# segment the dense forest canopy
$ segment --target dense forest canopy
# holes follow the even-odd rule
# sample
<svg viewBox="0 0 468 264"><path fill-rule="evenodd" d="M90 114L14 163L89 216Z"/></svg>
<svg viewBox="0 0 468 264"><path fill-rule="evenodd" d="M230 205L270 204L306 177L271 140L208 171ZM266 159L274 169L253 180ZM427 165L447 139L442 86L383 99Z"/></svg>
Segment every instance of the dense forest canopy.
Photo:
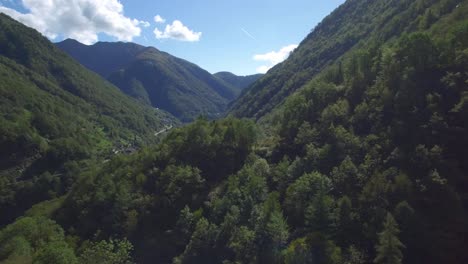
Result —
<svg viewBox="0 0 468 264"><path fill-rule="evenodd" d="M349 0L330 15L307 37L290 58L253 84L233 106L233 114L254 119L241 119L231 116L215 121L199 118L191 124L173 129L157 144L149 144L133 154L120 154L105 158L77 153L65 165L75 161L79 169L67 171L71 177L67 190L55 191L57 172L43 169L31 188L49 194L27 210L3 220L5 207L1 207L0 259L8 263L174 263L326 263L334 264L383 263L468 263L468 76L468 0ZM15 207L13 197L21 197L6 179L22 180L1 175L0 200L6 206ZM74 151L81 146L73 137L68 144L57 144L53 151ZM21 57L1 55L5 65L21 64ZM33 132L44 138L40 126L33 126ZM10 136L20 133L11 125ZM9 71L2 74L23 79ZM20 65L18 72L25 72L28 67ZM272 100L265 104L262 100L272 95ZM16 123L30 120L26 115ZM48 144L43 151L48 154L51 148ZM87 149L97 145L91 141ZM319 45L310 43L319 38Z"/></svg>

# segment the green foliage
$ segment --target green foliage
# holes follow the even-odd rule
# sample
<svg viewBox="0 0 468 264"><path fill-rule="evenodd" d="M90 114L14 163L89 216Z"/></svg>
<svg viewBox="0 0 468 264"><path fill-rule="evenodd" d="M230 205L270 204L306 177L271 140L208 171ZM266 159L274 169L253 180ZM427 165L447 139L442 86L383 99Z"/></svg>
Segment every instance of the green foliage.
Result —
<svg viewBox="0 0 468 264"><path fill-rule="evenodd" d="M56 242L48 244L45 248L40 249L36 254L37 254L34 260L34 263L47 264L69 264L67 263L74 264L79 263L72 249L64 242Z"/></svg>
<svg viewBox="0 0 468 264"><path fill-rule="evenodd" d="M263 212L260 216L260 222L257 228L260 236L260 247L259 251L260 257L259 261L261 262L270 263L279 262L281 252L285 247L287 243L289 235L288 225L283 215L278 199L278 193L271 193L263 205Z"/></svg>
<svg viewBox="0 0 468 264"><path fill-rule="evenodd" d="M383 231L379 235L379 243L376 247L377 255L375 259L374 258L374 263L391 264L397 264L402 263L402 259L403 255L400 249L405 246L399 241L398 236L399 232L398 225L392 215L389 212L386 217L385 221L383 225Z"/></svg>
<svg viewBox="0 0 468 264"><path fill-rule="evenodd" d="M60 204L55 200L37 205L29 213L53 218L66 230L69 249L65 248L63 230L45 219L41 225L52 230L31 239L28 234L39 228L36 223L24 224L23 219L1 231L2 256L12 261L31 261L38 256L73 258L68 252L74 249L79 260L101 258L103 262L117 255L130 262L129 253L139 263L366 263L467 263L468 257L465 249L468 221L467 213L468 115L466 42L468 3L460 0L370 1L348 1L321 23L290 58L252 86L245 94L261 93L248 111L262 108L264 98L271 98L272 106L290 92L298 90L256 126L252 121L230 118L210 122L201 118L186 127L172 129L160 144L142 149L131 155L116 155L105 162L66 161L65 174L43 171L31 185L25 184L21 197L28 197L36 187L51 196L62 195L62 178L76 182ZM15 110L1 118L3 137L31 151L38 149L62 154L48 157L96 155L68 135L58 142L64 145L62 153L53 141L34 136L38 130L29 126L30 119L51 136L62 131L29 110ZM10 187L9 178L0 177L1 201L11 202L17 194ZM62 254L35 241L44 241L46 246L51 235ZM268 83L280 89L255 90ZM284 68L297 69L289 74L280 73Z"/></svg>
<svg viewBox="0 0 468 264"><path fill-rule="evenodd" d="M311 225L312 228L319 228L319 226L313 226L318 223L314 221L325 221L322 217L328 218L328 216L322 214L328 214L330 200L327 195L331 187L331 182L327 177L317 172L312 173L303 175L287 188L284 205L290 217L289 220L295 224L307 224L303 221L308 221L307 225Z"/></svg>
<svg viewBox="0 0 468 264"><path fill-rule="evenodd" d="M244 226L240 226L237 230L234 231L232 236L229 242L228 246L235 254L235 259L243 263L255 263L256 261L257 248L255 244L255 232Z"/></svg>
<svg viewBox="0 0 468 264"><path fill-rule="evenodd" d="M133 263L132 259L130 254L133 249L132 245L129 241L125 240L119 240L111 239L107 241L93 242L86 245L85 249L84 249L79 258L79 263L88 264L96 263L111 264L129 264Z"/></svg>
<svg viewBox="0 0 468 264"><path fill-rule="evenodd" d="M187 245L182 255L174 259L173 263L202 263L211 261L215 258L212 255L212 251L214 247L216 237L217 229L216 225L210 224L204 217L198 221L189 243Z"/></svg>
<svg viewBox="0 0 468 264"><path fill-rule="evenodd" d="M52 263L57 264L78 263L76 257L72 248L66 243L64 233L61 227L51 220L42 217L34 218L26 217L18 220L14 223L6 227L0 231L0 260L10 263L25 261L27 263Z"/></svg>
<svg viewBox="0 0 468 264"><path fill-rule="evenodd" d="M61 224L76 231L77 236L89 238L98 233L98 239L106 239L116 235L133 239L141 239L135 252L139 253L141 243L154 243L154 258L167 261L169 256L163 252L167 250L173 252L171 258L180 254L191 240L204 211L205 202L211 187L225 181L232 173L238 173L238 177L231 176L229 181L233 184L229 188L233 190L239 184L248 184L244 187L244 193L250 195L258 204L265 199L267 190L265 178L269 175L269 165L265 160L259 159L252 162L251 166L240 169L246 163L256 141L255 125L250 121L230 118L211 122L201 119L188 126L172 130L159 145L141 151L131 156L116 156L108 162L95 167L91 167L80 176L80 181L64 202L63 208L56 213ZM253 204L244 205L242 200L237 204L233 201L227 200L219 204L219 217L229 210L233 218L237 214L247 215ZM223 232L231 233L227 216ZM196 254L190 252L198 250L198 245L188 250L186 254ZM235 208L230 208L239 205L240 212L236 212ZM227 235L225 242L227 246L230 237ZM153 242L152 236L157 237L157 241ZM219 227L221 223L212 223Z"/></svg>
<svg viewBox="0 0 468 264"><path fill-rule="evenodd" d="M291 242L287 249L283 251L284 259L284 263L289 264L297 264L308 263L310 262L312 257L311 254L312 254L309 250L305 238L301 238L295 240Z"/></svg>

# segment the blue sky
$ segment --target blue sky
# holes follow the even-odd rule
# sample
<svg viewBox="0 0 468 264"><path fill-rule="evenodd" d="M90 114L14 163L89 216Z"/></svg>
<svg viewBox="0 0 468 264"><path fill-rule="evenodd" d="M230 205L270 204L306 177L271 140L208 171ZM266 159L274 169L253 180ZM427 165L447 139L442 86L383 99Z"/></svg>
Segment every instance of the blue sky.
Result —
<svg viewBox="0 0 468 264"><path fill-rule="evenodd" d="M267 70L271 66L285 58L290 51L305 38L312 28L334 9L344 2L344 0L324 0L320 1L304 0L290 0L286 1L274 0L199 0L195 1L179 0L161 0L157 1L139 0L47 0L0 0L0 10L28 25L34 27L55 42L70 36L89 44L97 41L131 41L147 46L152 46L176 56L195 63L210 72L229 71L239 75L245 75ZM164 19L164 23L154 21L157 14Z"/></svg>

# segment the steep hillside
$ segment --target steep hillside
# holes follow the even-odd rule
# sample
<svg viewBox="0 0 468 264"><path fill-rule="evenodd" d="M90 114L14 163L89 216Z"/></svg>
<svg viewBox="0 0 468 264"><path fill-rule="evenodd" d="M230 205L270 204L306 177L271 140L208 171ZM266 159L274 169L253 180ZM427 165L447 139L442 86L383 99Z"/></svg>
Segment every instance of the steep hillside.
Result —
<svg viewBox="0 0 468 264"><path fill-rule="evenodd" d="M0 206L3 223L35 202L63 193L72 183L79 166L77 162L88 159L109 156L113 148L130 145L136 146L157 141L153 134L165 125L174 123L175 118L149 107L142 106L136 101L120 92L117 88L81 66L43 37L39 33L20 24L3 14L0 14L0 113L0 175L1 179L0 190L1 195ZM54 187L49 191L51 183ZM5 192L6 188L11 191Z"/></svg>
<svg viewBox="0 0 468 264"><path fill-rule="evenodd" d="M247 133L247 124L236 124L230 119L215 123L200 121L169 136L164 144L153 150L140 153L141 157L123 162L119 160L121 175L125 175L129 168L140 168L125 179L112 173L112 166L95 174L93 182L77 191L67 201L58 218L60 222L85 236L107 227L102 238L121 232L134 238L137 261L144 263L152 261L182 263L227 262L258 263L386 263L384 259L396 259L398 263L462 263L468 262L465 239L468 234L468 184L468 152L467 72L468 0L449 3L445 1L406 1L402 0L387 8L406 3L427 7L403 21L404 25L418 23L419 32L410 35L394 33L390 42L364 43L339 60L333 61L281 106L275 108L268 124L261 124L268 137ZM103 181L117 185L116 178L135 196L123 203L109 194L104 202L91 203L90 193L104 193ZM152 208L149 214L132 205L147 196L158 195L155 203L143 203L143 208ZM146 189L135 180L140 174L157 189ZM351 11L369 1L350 1L348 5ZM111 217L96 226L94 220L113 213ZM106 213L101 211L102 204L112 204ZM138 224L129 229L126 224L129 219ZM386 17L386 9L381 9L379 17ZM372 2L385 6L386 0ZM127 208L120 217L118 208ZM137 160L153 160L143 165ZM85 216L82 211L95 213ZM96 176L105 174L108 179Z"/></svg>
<svg viewBox="0 0 468 264"><path fill-rule="evenodd" d="M196 65L163 52L151 47L145 47L131 43L105 43L101 42L88 46L72 40L67 40L56 45L72 56L85 66L106 78L127 94L145 103L167 111L184 121L190 121L201 115L210 118L220 117L225 111L228 103L235 99L239 94L239 90L217 78Z"/></svg>
<svg viewBox="0 0 468 264"><path fill-rule="evenodd" d="M246 88L259 79L264 75L262 74L257 74L245 76L238 76L232 73L228 72L218 72L213 75L221 79L225 82L236 88L240 91L244 90Z"/></svg>
<svg viewBox="0 0 468 264"><path fill-rule="evenodd" d="M252 117L259 119L284 101L284 99L309 81L327 66L339 59L350 51L360 47L370 48L377 43L383 43L391 40L405 32L412 32L429 27L439 17L452 10L460 1L451 0L441 1L430 0L426 1L396 0L383 1L365 0L348 0L318 24L286 61L276 66L232 104L230 112L236 116L243 117ZM436 3L442 5L441 14L426 13L426 8Z"/></svg>
<svg viewBox="0 0 468 264"><path fill-rule="evenodd" d="M66 195L34 206L21 218L0 230L0 261L19 263L189 263L290 263L358 264L468 263L468 37L468 0L350 0L338 9L342 16L329 17L321 24L337 25L351 31L357 20L341 21L357 10L373 16L374 21L395 21L395 27L415 27L408 35L396 29L387 35L387 41L362 35L353 48L311 76L280 104L268 111L257 125L250 119L227 118L211 121L201 118L186 126L173 129L159 144L147 147L131 155L118 155L76 173L77 182ZM2 191L2 199L12 189L6 184ZM326 42L335 43L343 36L337 35ZM43 184L49 191L54 184ZM267 76L258 81L256 85L265 81Z"/></svg>

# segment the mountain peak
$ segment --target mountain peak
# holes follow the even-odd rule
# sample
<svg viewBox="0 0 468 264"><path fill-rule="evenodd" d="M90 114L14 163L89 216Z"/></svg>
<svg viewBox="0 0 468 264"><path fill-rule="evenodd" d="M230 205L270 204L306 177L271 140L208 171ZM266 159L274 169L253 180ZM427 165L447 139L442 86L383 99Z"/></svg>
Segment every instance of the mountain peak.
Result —
<svg viewBox="0 0 468 264"><path fill-rule="evenodd" d="M74 44L77 44L86 45L76 40L71 38L68 38L60 42L57 43L61 43Z"/></svg>

